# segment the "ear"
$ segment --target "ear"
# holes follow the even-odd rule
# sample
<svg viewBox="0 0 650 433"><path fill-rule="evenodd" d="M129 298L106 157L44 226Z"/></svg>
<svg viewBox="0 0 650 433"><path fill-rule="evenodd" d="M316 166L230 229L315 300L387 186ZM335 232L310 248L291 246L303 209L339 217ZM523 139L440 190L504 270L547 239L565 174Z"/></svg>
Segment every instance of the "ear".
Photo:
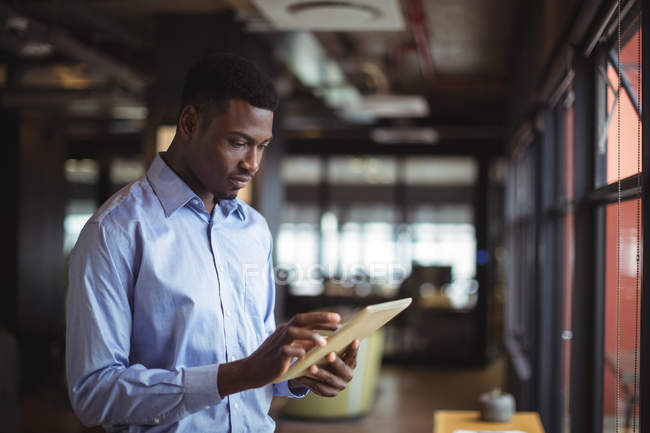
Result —
<svg viewBox="0 0 650 433"><path fill-rule="evenodd" d="M186 141L190 141L195 134L198 130L199 125L199 114L196 108L192 105L188 105L183 108L179 117L178 126L178 130L180 131L182 138Z"/></svg>

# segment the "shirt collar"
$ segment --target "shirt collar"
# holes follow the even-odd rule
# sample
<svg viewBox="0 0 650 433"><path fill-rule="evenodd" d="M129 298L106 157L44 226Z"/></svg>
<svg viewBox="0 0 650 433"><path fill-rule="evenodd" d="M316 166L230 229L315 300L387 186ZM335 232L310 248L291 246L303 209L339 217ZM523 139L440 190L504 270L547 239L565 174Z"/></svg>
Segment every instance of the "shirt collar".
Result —
<svg viewBox="0 0 650 433"><path fill-rule="evenodd" d="M164 210L167 217L169 217L177 210L185 205L193 199L198 197L189 187L166 163L162 158L159 153L155 157L146 173L147 178L160 202ZM244 204L237 198L230 200L221 200L216 204L226 217L236 210L238 217L244 222L247 216Z"/></svg>
<svg viewBox="0 0 650 433"><path fill-rule="evenodd" d="M236 211L237 216L243 221L245 221L247 216L243 202L239 198L235 197L234 199L230 200L219 200L218 205L225 216L229 216L232 212Z"/></svg>

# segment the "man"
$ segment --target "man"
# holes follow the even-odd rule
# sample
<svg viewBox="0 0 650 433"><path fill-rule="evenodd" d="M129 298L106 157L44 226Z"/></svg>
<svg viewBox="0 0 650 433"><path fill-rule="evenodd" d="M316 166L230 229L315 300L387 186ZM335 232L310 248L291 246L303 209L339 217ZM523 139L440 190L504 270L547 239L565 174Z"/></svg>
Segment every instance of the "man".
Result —
<svg viewBox="0 0 650 433"><path fill-rule="evenodd" d="M301 397L310 389L321 396L335 396L351 380L359 342L354 341L342 356L328 354L328 367L311 366L308 376L275 385L270 384L312 346L326 344L315 330L335 330L341 317L333 313L311 313L294 316L287 324L274 328L274 288L270 233L263 216L235 197L259 169L264 150L271 143L273 114L278 102L271 80L251 63L234 55L210 55L190 69L184 86L176 134L167 152L156 156L145 176L118 192L99 208L84 228L70 257L70 284L67 308L67 371L71 404L85 425L103 425L107 431L204 432L273 432L275 422L267 415L272 395Z"/></svg>

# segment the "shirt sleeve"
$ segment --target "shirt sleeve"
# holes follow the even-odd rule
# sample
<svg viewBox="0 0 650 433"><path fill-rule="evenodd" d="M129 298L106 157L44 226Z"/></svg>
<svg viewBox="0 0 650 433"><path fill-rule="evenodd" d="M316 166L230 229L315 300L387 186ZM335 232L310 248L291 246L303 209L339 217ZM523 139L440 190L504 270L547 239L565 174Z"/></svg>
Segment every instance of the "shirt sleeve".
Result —
<svg viewBox="0 0 650 433"><path fill-rule="evenodd" d="M270 241L270 246L266 266L268 293L268 303L265 315L265 330L267 336L273 333L276 328L274 307L275 303L276 286L275 285L273 264L272 255L272 238ZM308 394L309 389L305 387L305 388L291 390L288 385L288 381L273 384L273 395L280 397L290 397L298 399L303 397Z"/></svg>
<svg viewBox="0 0 650 433"><path fill-rule="evenodd" d="M132 323L132 291L137 255L133 246L136 242L120 229L110 230L92 220L84 228L70 258L69 273L70 279L66 310L66 365L69 397L74 410L84 425L117 424L164 424L176 421L221 400L217 382L218 364L170 370L147 368L140 364L131 364L129 360Z"/></svg>

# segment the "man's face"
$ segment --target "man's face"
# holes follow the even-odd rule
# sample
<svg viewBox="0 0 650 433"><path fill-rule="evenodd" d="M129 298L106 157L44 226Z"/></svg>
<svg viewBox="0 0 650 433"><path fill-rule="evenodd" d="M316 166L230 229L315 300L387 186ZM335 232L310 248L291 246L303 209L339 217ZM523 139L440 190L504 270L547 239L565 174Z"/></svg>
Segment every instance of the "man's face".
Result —
<svg viewBox="0 0 650 433"><path fill-rule="evenodd" d="M239 190L245 187L259 169L265 148L270 143L272 136L273 111L255 107L242 100L230 99L225 113L211 118L207 116L199 116L198 127L189 144L189 163L195 179L205 191L214 194L215 200L235 198Z"/></svg>

